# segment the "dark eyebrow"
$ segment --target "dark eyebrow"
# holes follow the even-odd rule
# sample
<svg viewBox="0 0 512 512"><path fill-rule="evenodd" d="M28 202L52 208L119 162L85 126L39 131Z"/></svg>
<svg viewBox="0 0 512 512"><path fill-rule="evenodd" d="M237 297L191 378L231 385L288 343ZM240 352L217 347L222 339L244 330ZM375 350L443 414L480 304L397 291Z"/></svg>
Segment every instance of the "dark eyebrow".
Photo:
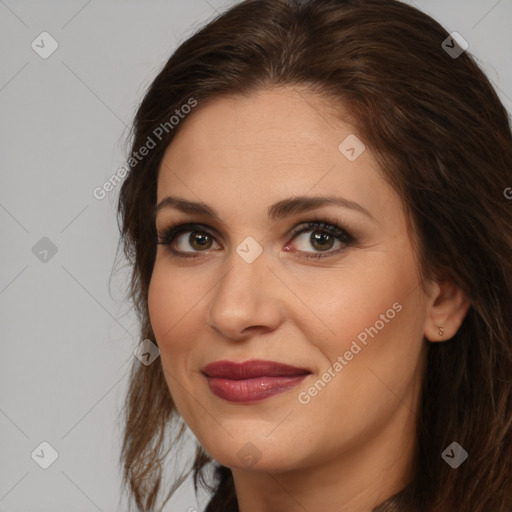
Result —
<svg viewBox="0 0 512 512"><path fill-rule="evenodd" d="M354 210L367 216L376 221L372 214L365 208L358 203L336 196L329 195L325 196L296 196L281 200L270 206L267 211L268 218L273 221L295 214L312 210L324 206L335 205ZM184 213L205 215L221 223L223 223L219 215L213 208L202 202L196 202L172 196L167 196L159 204L155 206L153 211L155 216L160 211L167 208L174 208Z"/></svg>

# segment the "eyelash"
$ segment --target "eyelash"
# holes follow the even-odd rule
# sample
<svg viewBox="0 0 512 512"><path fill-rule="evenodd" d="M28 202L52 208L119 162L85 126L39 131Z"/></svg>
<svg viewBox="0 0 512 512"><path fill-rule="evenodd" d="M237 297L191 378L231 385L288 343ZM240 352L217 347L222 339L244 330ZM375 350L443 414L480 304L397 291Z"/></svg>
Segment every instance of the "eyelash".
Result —
<svg viewBox="0 0 512 512"><path fill-rule="evenodd" d="M206 227L198 223L190 223L180 224L179 222L170 225L161 232L158 232L158 239L157 244L167 246L171 253L177 257L188 259L197 258L208 251L198 251L194 253L186 255L170 247L170 245L175 239L177 235L191 231L195 231L203 234L205 233L214 238L214 236ZM309 231L323 231L333 236L347 246L353 245L355 241L354 237L346 230L339 226L340 222L336 220L332 221L326 218L316 218L313 220L302 224L292 231L292 241L299 235ZM305 253L299 257L310 259L319 259L331 256L340 252L343 248L330 252Z"/></svg>

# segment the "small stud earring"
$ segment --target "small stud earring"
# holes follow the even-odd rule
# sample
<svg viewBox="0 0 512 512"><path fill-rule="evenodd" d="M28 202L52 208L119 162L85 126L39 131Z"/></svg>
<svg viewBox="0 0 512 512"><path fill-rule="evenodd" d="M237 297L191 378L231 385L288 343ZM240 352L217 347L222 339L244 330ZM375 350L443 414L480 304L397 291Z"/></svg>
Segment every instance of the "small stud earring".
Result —
<svg viewBox="0 0 512 512"><path fill-rule="evenodd" d="M444 325L443 323L440 327L439 325L439 336L441 336L442 337L444 333Z"/></svg>

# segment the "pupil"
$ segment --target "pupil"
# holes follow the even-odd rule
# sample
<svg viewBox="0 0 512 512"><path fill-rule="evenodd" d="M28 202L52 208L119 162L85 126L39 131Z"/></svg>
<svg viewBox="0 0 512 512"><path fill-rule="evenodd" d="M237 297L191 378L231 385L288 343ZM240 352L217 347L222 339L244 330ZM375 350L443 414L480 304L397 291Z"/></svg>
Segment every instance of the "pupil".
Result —
<svg viewBox="0 0 512 512"><path fill-rule="evenodd" d="M320 234L313 235L314 237L314 241L315 243L320 242L320 245L324 245L326 242L326 238L327 240L330 236L330 234L323 232L315 232L318 233L322 233Z"/></svg>
<svg viewBox="0 0 512 512"><path fill-rule="evenodd" d="M190 238L191 236L191 244L194 245L197 241L200 248L204 248L204 247L207 242L208 235L206 235L199 233L191 233Z"/></svg>

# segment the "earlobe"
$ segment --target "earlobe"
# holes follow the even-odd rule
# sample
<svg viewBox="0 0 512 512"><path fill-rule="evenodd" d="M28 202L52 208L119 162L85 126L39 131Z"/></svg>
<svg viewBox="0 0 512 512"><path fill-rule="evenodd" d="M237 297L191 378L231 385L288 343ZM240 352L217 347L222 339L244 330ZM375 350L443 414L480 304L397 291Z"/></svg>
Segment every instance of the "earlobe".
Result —
<svg viewBox="0 0 512 512"><path fill-rule="evenodd" d="M440 283L434 283L432 296L428 297L424 331L424 335L430 342L442 342L451 339L456 333L460 327L467 313L470 303L465 293L449 279Z"/></svg>

